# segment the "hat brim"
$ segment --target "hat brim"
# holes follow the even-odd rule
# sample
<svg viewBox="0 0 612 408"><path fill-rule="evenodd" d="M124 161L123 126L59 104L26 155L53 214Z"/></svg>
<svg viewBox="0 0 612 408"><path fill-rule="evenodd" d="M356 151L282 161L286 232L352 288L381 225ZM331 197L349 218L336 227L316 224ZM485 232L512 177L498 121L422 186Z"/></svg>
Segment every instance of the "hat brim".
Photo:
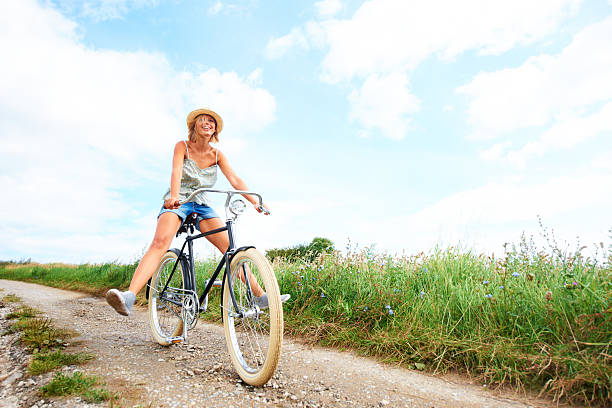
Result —
<svg viewBox="0 0 612 408"><path fill-rule="evenodd" d="M190 130L193 124L193 123L197 117L204 114L209 115L215 119L216 123L216 133L217 135L222 131L223 127L223 121L220 115L213 111L205 108L200 108L202 109L197 109L189 113L186 120L187 126Z"/></svg>

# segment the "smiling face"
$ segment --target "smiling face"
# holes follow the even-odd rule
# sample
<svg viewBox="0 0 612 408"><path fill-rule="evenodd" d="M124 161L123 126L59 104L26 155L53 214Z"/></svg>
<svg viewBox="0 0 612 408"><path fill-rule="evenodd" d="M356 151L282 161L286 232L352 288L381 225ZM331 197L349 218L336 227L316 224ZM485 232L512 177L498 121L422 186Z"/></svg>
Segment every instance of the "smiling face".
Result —
<svg viewBox="0 0 612 408"><path fill-rule="evenodd" d="M203 138L210 142L217 142L218 140L216 129L217 127L215 119L211 115L204 114L197 117L194 122L193 129L190 130L189 139L194 142L199 138Z"/></svg>

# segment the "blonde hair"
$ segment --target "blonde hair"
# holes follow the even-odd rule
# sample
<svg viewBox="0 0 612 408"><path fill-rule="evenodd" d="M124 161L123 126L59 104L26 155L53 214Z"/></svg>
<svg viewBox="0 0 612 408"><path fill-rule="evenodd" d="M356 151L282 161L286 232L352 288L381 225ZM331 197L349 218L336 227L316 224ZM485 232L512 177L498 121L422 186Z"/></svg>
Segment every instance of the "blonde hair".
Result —
<svg viewBox="0 0 612 408"><path fill-rule="evenodd" d="M195 131L195 126L200 116L203 116L207 114L201 114L203 115L199 115L193 120L189 129L188 140L191 142L195 142L197 141L198 137ZM219 141L217 129L218 125L216 120L213 116L213 119L215 123L215 132L213 133L211 142L218 143Z"/></svg>

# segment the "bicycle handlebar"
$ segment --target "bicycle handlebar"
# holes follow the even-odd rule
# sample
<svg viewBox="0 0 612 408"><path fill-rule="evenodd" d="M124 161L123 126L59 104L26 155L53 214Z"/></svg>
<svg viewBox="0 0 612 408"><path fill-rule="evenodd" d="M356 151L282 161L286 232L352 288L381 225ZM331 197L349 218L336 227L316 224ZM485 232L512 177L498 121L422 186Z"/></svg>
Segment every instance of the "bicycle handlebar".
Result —
<svg viewBox="0 0 612 408"><path fill-rule="evenodd" d="M227 198L225 204L226 210L229 205L232 196L237 194L244 195L252 195L257 197L259 201L259 205L257 208L265 214L270 216L270 211L266 209L263 205L263 200L260 194L248 191L234 190L221 190L206 188L200 188L191 193L185 200L179 202L180 205L184 204L192 200L195 195L202 192L206 192L223 193L227 194Z"/></svg>

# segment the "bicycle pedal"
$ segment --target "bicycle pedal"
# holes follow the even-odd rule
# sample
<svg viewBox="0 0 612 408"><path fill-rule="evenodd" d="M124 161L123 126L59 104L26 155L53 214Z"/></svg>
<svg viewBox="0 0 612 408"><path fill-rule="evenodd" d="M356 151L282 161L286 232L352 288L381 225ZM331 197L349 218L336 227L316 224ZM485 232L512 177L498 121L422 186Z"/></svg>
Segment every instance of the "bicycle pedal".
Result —
<svg viewBox="0 0 612 408"><path fill-rule="evenodd" d="M215 280L213 283L212 287L221 287L222 285L222 281L220 280ZM209 280L206 280L205 283L205 285L208 285Z"/></svg>
<svg viewBox="0 0 612 408"><path fill-rule="evenodd" d="M175 344L180 343L184 341L184 338L181 336L177 337L176 337L168 339L168 340L170 343Z"/></svg>

